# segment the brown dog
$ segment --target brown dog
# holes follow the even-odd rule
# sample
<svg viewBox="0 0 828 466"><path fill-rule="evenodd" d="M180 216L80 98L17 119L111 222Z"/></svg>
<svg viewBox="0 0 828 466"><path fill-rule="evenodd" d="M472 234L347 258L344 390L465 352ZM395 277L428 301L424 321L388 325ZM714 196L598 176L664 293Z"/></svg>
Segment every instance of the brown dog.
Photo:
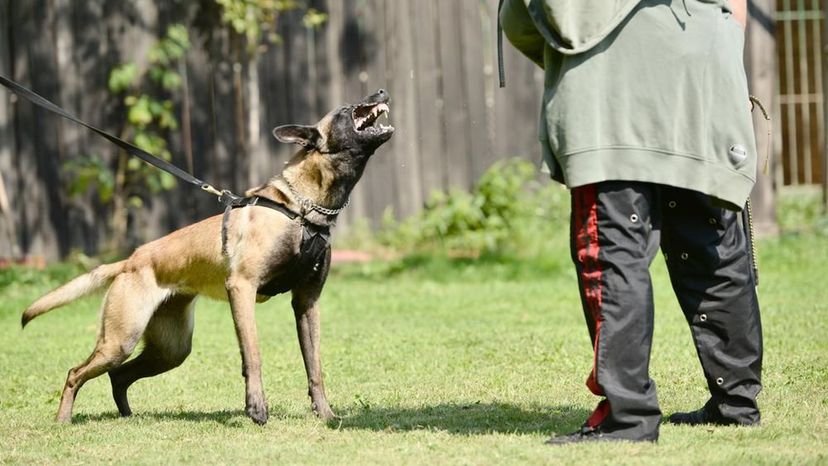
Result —
<svg viewBox="0 0 828 466"><path fill-rule="evenodd" d="M287 164L283 172L264 185L247 192L248 202L221 214L186 227L140 247L127 260L102 266L65 284L37 300L22 315L23 326L37 316L111 284L104 299L101 322L95 349L86 361L69 371L56 420L70 423L76 393L85 382L108 371L117 408L123 417L131 414L127 396L127 388L138 379L163 373L181 364L190 352L194 320L193 307L198 294L229 301L242 358L242 371L246 385L246 414L261 425L269 418L261 378L261 363L254 316L255 304L279 292L291 290L299 341L307 375L313 411L324 420L335 417L324 392L319 351L319 297L330 266L330 247L326 236L373 152L393 135L394 127L372 126L380 115L388 111L388 95L382 89L359 104L343 106L331 112L314 126L286 125L273 130L278 141L298 144L303 147ZM125 363L142 336L146 345L140 355Z"/></svg>

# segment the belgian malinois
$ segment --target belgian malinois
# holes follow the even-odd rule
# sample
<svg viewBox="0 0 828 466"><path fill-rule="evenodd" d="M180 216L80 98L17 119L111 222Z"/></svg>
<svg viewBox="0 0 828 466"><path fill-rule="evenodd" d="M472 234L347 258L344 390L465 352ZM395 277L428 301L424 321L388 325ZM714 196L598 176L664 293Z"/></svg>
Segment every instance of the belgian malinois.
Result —
<svg viewBox="0 0 828 466"><path fill-rule="evenodd" d="M261 361L254 316L256 302L263 302L275 293L289 290L314 413L325 421L335 417L324 392L320 356L320 329L318 300L330 267L330 244L325 240L309 267L296 267L296 263L308 263L302 258L310 231L328 230L360 177L371 155L393 135L394 127L375 124L380 115L388 113L389 95L382 89L358 104L342 106L325 115L315 126L287 125L273 129L277 140L302 146L281 172L266 183L245 193L253 202L183 228L140 247L126 260L101 266L66 283L34 302L22 315L22 326L37 316L110 285L104 299L96 347L88 359L68 372L56 420L71 423L73 403L82 384L104 373L109 373L114 400L122 417L131 414L126 391L138 379L157 375L179 366L190 353L194 321L194 304L198 295L229 301L242 358L242 372L246 386L246 413L257 425L266 423L268 416L261 376ZM146 343L141 354L125 363L142 337Z"/></svg>

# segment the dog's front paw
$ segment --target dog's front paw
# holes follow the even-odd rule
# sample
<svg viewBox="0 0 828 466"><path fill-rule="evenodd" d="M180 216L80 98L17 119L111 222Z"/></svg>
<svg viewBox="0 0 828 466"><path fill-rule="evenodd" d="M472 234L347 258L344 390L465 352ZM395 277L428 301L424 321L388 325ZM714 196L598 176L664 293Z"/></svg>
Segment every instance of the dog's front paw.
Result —
<svg viewBox="0 0 828 466"><path fill-rule="evenodd" d="M324 421L330 421L338 418L327 403L312 403L312 409L315 415Z"/></svg>
<svg viewBox="0 0 828 466"><path fill-rule="evenodd" d="M263 425L267 423L268 417L268 410L267 405L262 401L257 402L248 402L245 411L248 417L250 417L253 421L255 423L259 425Z"/></svg>

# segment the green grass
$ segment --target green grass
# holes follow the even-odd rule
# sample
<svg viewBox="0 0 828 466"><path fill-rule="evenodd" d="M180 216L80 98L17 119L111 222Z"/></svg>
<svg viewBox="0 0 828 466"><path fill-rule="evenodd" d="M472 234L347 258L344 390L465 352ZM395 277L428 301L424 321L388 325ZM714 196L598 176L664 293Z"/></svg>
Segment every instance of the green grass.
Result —
<svg viewBox="0 0 828 466"><path fill-rule="evenodd" d="M24 332L19 329L19 313L31 300L74 272L70 266L38 273L16 270L0 273L0 369L0 463L49 464L110 463L335 464L551 464L555 463L646 464L828 464L828 265L828 240L823 236L801 235L760 244L760 289L766 345L761 428L662 426L659 444L603 444L552 448L542 443L551 433L575 430L598 402L583 385L591 363L591 351L568 258L528 262L488 259L481 262L415 259L399 264L372 264L335 270L323 296L323 363L329 400L343 421L328 426L312 417L288 299L282 296L258 307L258 324L264 362L264 381L272 418L265 427L256 427L243 414L243 385L238 351L227 304L202 300L198 305L193 353L183 366L164 375L138 382L130 392L134 417L118 419L106 376L90 381L78 395L73 426L56 425L53 421L66 371L87 357L95 338L99 297L84 300L35 320ZM688 330L670 290L662 262L654 264L657 311L651 370L664 413L697 408L706 400L705 386Z"/></svg>

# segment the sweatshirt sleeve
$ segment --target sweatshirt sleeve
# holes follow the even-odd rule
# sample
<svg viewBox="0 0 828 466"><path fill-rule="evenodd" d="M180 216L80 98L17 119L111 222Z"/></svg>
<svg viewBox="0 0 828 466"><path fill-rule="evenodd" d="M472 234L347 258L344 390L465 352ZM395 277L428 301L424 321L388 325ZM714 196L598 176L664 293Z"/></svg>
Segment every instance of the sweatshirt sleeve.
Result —
<svg viewBox="0 0 828 466"><path fill-rule="evenodd" d="M499 12L499 18L504 33L511 44L519 51L543 69L543 54L545 43L544 38L538 30L529 14L524 0L504 0L501 8Z"/></svg>

